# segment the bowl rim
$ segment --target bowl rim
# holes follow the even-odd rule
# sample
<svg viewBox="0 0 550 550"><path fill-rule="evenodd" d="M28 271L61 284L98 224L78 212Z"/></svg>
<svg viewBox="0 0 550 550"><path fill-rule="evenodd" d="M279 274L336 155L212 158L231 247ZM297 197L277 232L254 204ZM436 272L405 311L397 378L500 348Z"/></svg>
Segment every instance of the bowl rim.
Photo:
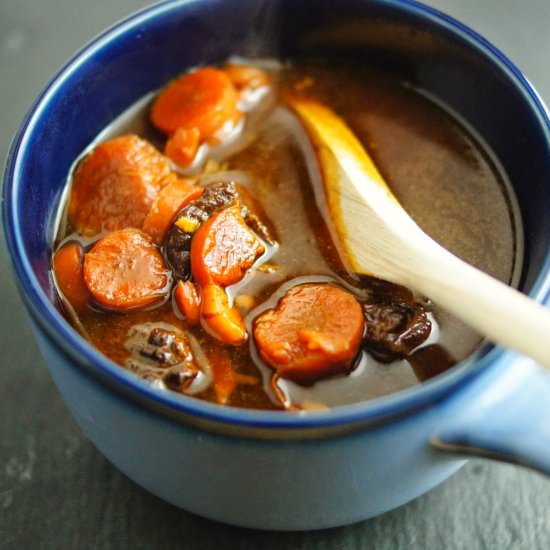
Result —
<svg viewBox="0 0 550 550"><path fill-rule="evenodd" d="M334 407L328 411L302 412L251 410L218 405L174 392L158 390L104 356L72 328L43 291L25 254L17 209L20 184L21 166L34 128L58 90L78 68L96 53L136 27L188 4L195 4L194 0L166 0L140 10L116 23L90 41L61 67L36 99L14 137L6 161L2 196L4 235L20 292L32 318L47 335L72 361L72 367L81 367L120 393L153 409L185 421L192 417L219 425L278 430L321 430L333 427L356 425L367 426L432 404L443 396L465 385L492 367L506 363L513 353L488 344L443 375L407 389L368 401ZM531 110L539 119L546 138L546 146L550 153L550 118L544 103L526 77L502 52L477 33L462 23L436 9L412 0L375 0L379 5L395 8L423 18L464 41L481 55L492 62L521 93ZM547 301L550 291L550 250L547 250L543 266L528 295L541 302Z"/></svg>

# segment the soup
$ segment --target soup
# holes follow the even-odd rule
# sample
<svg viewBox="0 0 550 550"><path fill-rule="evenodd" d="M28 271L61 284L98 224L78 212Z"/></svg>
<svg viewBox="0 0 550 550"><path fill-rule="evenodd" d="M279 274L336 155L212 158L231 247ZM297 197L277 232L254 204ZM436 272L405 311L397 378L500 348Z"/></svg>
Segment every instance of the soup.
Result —
<svg viewBox="0 0 550 550"><path fill-rule="evenodd" d="M323 184L315 153L304 129L285 101L293 93L319 101L336 111L356 134L404 207L427 233L461 257L504 282L512 283L521 258L519 220L506 176L479 139L435 101L378 68L314 62L255 67L234 65L198 69L177 78L157 95L145 97L104 130L77 161L70 175L52 266L64 313L77 330L108 358L148 380L162 391L176 391L223 405L266 409L311 410L357 402L398 391L440 374L478 349L482 339L476 332L408 289L349 272L338 243L331 240L331 218L317 198Z"/></svg>

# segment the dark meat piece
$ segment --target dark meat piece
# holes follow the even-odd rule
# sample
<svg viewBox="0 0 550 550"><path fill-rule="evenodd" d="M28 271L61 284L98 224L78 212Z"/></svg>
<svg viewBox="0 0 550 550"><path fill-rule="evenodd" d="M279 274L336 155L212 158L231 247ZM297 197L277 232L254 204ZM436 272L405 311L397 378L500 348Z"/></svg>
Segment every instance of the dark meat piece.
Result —
<svg viewBox="0 0 550 550"><path fill-rule="evenodd" d="M163 247L165 257L174 274L177 279L187 280L191 277L190 254L192 237L201 225L215 212L238 202L240 203L240 213L249 227L261 238L270 244L274 243L269 231L259 219L242 201L235 183L231 182L217 182L206 186L201 196L196 200L186 206L176 217L166 235Z"/></svg>
<svg viewBox="0 0 550 550"><path fill-rule="evenodd" d="M186 280L191 277L190 256L191 240L194 233L187 233L173 223L166 235L163 247L165 258L176 279Z"/></svg>
<svg viewBox="0 0 550 550"><path fill-rule="evenodd" d="M174 327L163 323L144 323L134 326L129 330L125 344L126 348L131 354L126 363L128 368L149 380L161 379L172 389L183 391L188 388L200 372L199 368L196 363L188 340L185 334Z"/></svg>
<svg viewBox="0 0 550 550"><path fill-rule="evenodd" d="M183 217L197 221L197 226L204 222L217 210L235 203L240 198L234 182L219 182L213 183L205 187L203 194L198 199L187 206L178 215L176 220Z"/></svg>
<svg viewBox="0 0 550 550"><path fill-rule="evenodd" d="M414 293L409 288L383 280L368 276L361 276L360 279L363 286L371 291L371 297L370 302L385 303L391 303L406 304L410 305L415 303Z"/></svg>
<svg viewBox="0 0 550 550"><path fill-rule="evenodd" d="M198 370L193 370L187 367L175 366L169 368L162 378L166 386L172 390L182 392L191 386L198 374Z"/></svg>
<svg viewBox="0 0 550 550"><path fill-rule="evenodd" d="M183 336L179 335L172 331L159 327L155 327L150 332L146 342L137 345L137 350L142 356L147 357L158 362L160 366L172 366L184 362L189 362L193 360L192 352Z"/></svg>
<svg viewBox="0 0 550 550"><path fill-rule="evenodd" d="M383 301L381 302L364 304L363 309L366 325L366 333L364 339L364 346L368 352L381 362L388 362L408 356L411 351L427 339L431 330L431 323L423 306L417 303L395 303Z"/></svg>

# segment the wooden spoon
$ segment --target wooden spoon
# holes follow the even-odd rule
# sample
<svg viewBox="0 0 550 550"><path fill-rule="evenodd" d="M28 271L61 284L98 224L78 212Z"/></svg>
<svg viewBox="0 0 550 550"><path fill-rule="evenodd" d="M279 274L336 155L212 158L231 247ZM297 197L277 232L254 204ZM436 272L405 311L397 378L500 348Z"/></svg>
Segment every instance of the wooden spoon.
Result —
<svg viewBox="0 0 550 550"><path fill-rule="evenodd" d="M317 153L323 177L328 208L333 219L336 236L343 249L351 270L360 274L367 274L412 288L427 296L494 342L521 352L533 358L545 367L550 368L550 311L526 296L458 258L427 235L402 208L359 141L343 121L329 109L318 102L298 97L291 97L288 101L307 129Z"/></svg>

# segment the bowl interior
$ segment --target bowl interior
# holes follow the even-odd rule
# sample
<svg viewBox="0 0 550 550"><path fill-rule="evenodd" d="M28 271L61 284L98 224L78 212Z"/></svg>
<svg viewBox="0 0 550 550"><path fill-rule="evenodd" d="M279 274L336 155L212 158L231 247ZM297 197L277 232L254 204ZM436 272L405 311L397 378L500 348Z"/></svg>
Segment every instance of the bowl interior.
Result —
<svg viewBox="0 0 550 550"><path fill-rule="evenodd" d="M380 64L434 96L463 118L490 146L512 182L519 204L525 232L525 260L520 287L540 300L547 298L550 234L546 221L550 215L550 178L549 129L542 104L516 68L490 46L461 25L413 2L340 0L337 11L331 0L319 0L312 11L310 1L298 0L259 3L254 0L210 0L206 2L169 1L149 9L116 26L91 43L63 69L37 101L13 145L6 172L5 217L7 239L23 293L45 323L54 315L54 291L49 271L53 223L68 172L75 158L109 122L134 102L190 66L220 62L231 55L252 56L343 56Z"/></svg>

